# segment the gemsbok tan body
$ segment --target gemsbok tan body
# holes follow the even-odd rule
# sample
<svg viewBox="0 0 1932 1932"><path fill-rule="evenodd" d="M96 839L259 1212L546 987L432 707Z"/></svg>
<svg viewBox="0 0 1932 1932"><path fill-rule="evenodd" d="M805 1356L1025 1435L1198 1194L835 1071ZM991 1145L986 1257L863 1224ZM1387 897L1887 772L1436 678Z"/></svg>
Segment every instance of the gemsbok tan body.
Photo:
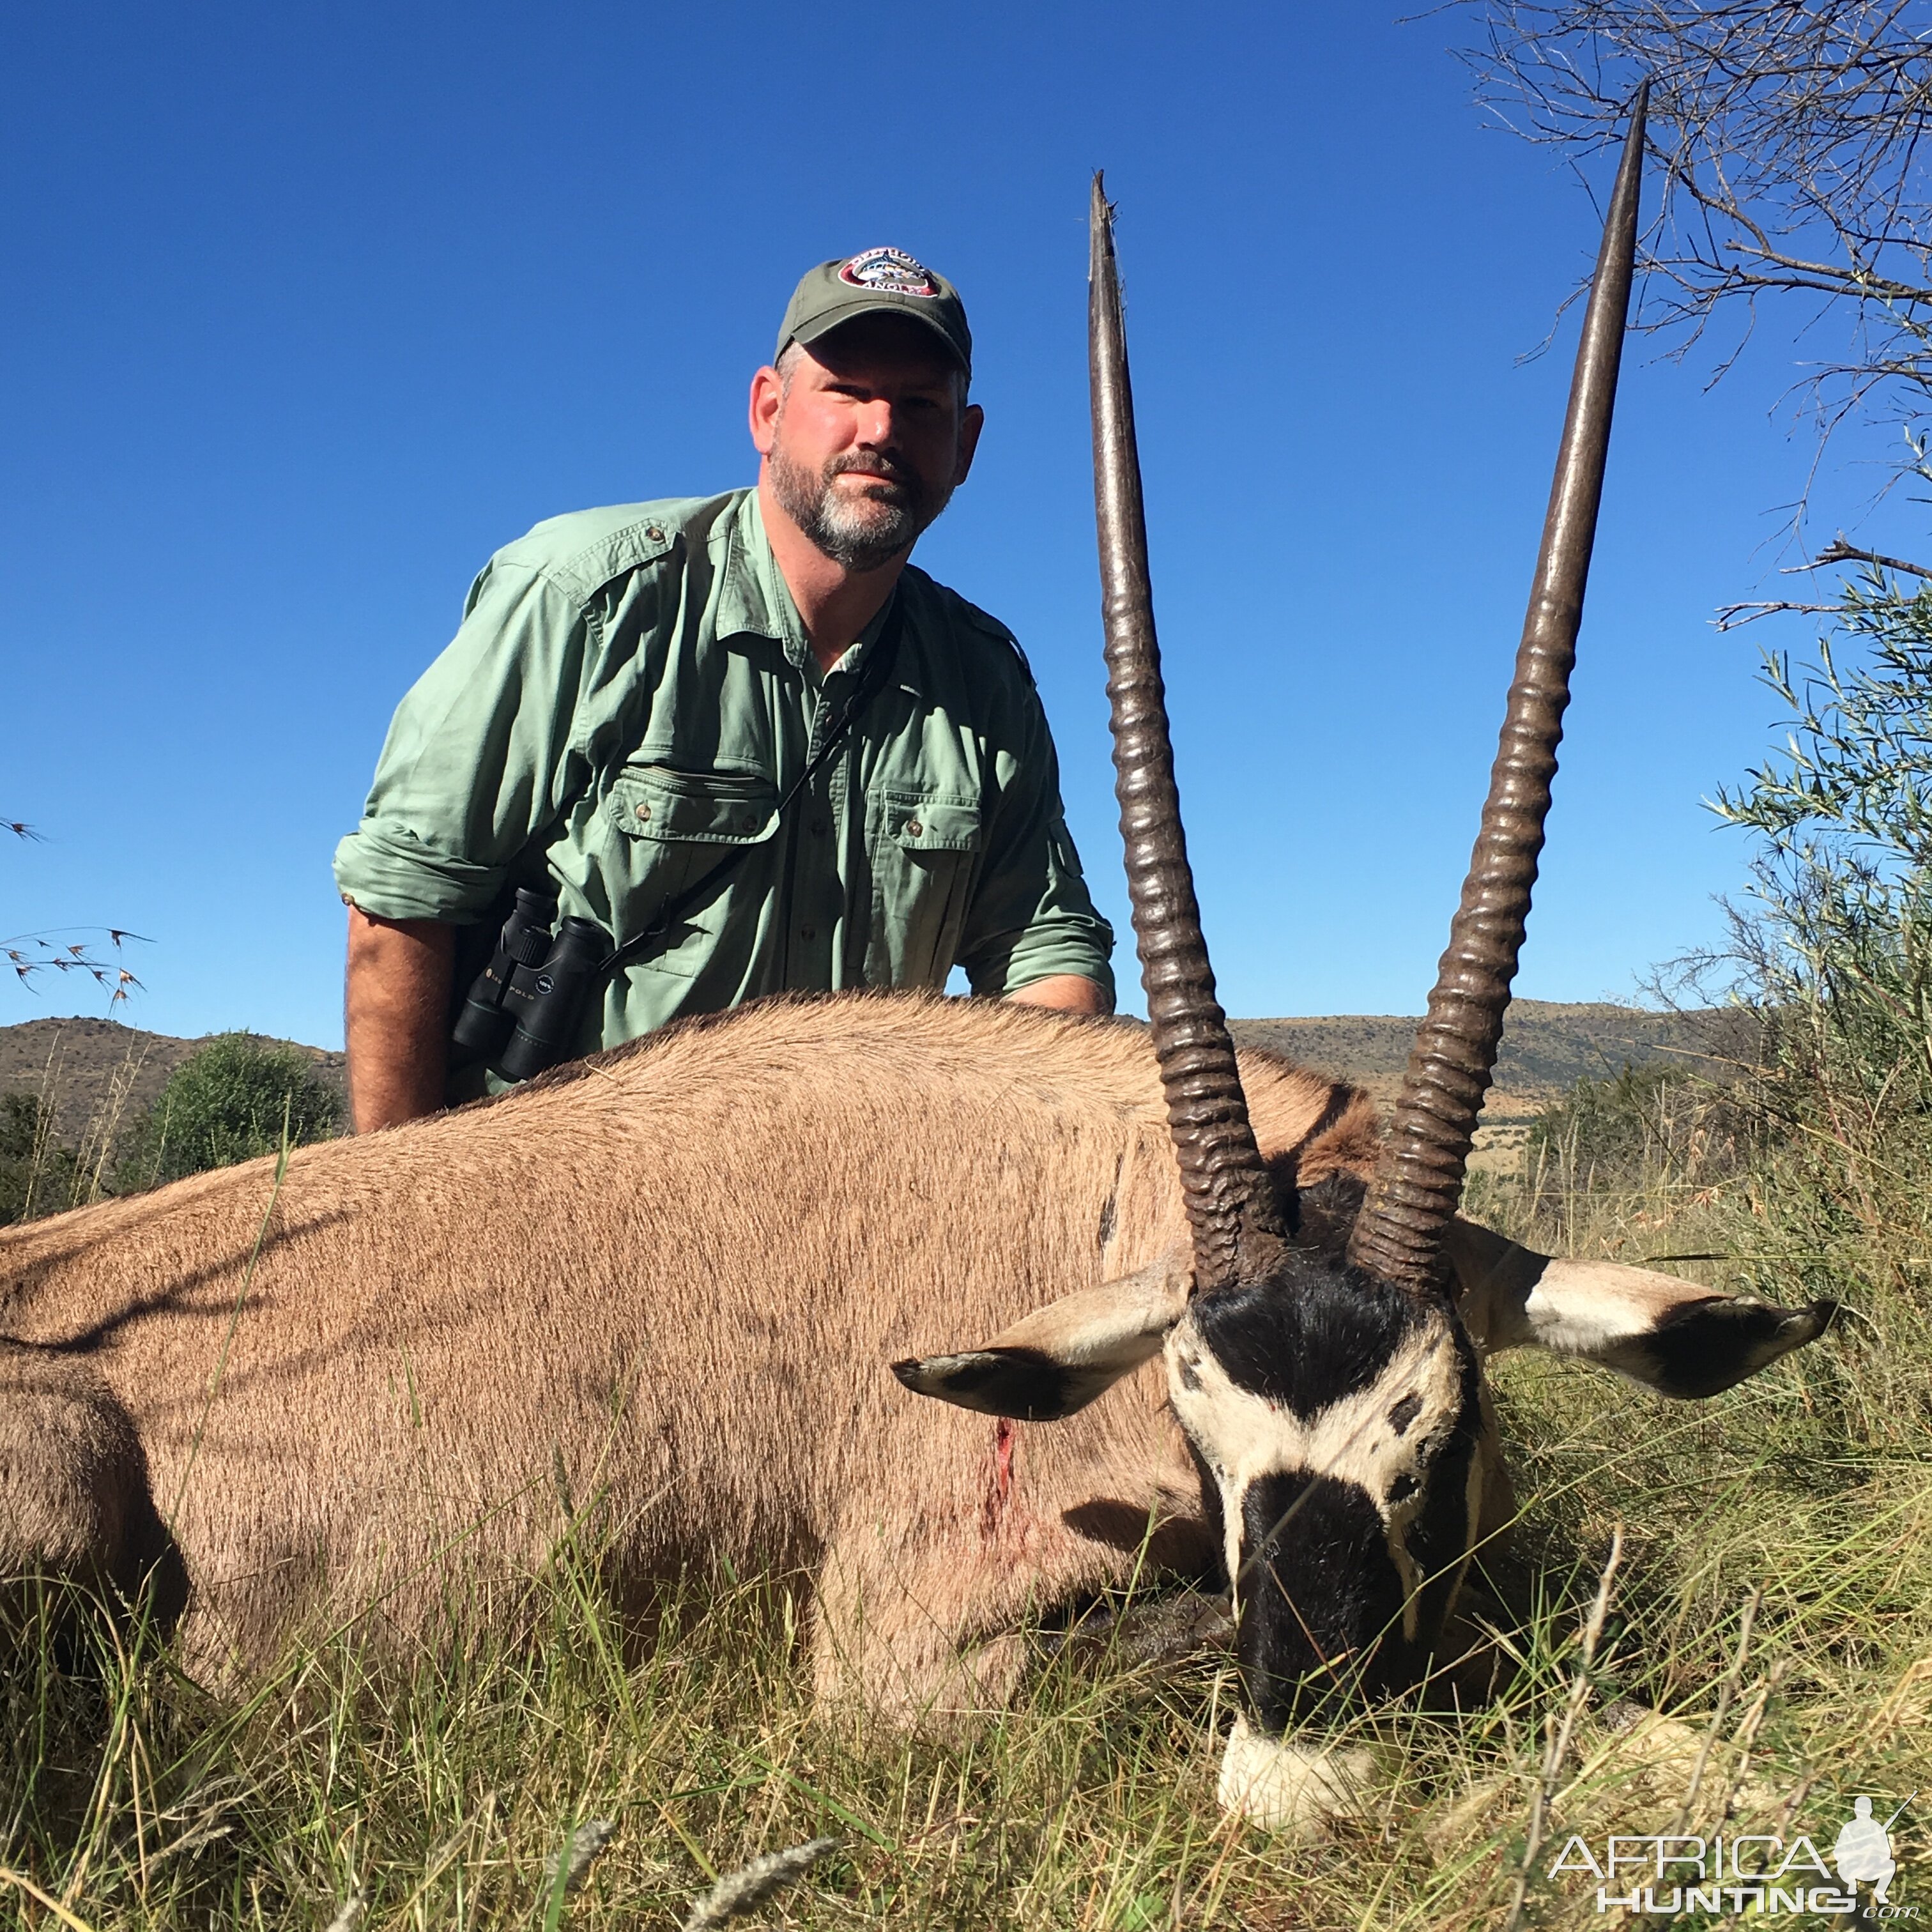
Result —
<svg viewBox="0 0 1932 1932"><path fill-rule="evenodd" d="M295 1152L279 1188L266 1160L0 1234L0 1570L98 1576L126 1592L157 1562L185 1606L180 1640L196 1668L260 1666L289 1638L365 1611L374 1636L433 1629L452 1577L512 1586L538 1569L568 1528L557 1482L609 1540L610 1586L632 1609L686 1563L817 1576L811 1642L818 1685L912 1716L998 1701L1016 1678L1022 1622L1126 1581L1140 1569L1211 1576L1218 1556L1156 1360L1068 1421L1010 1424L908 1396L886 1366L942 1336L993 1333L1074 1292L1151 1273L1150 1298L1186 1298L1187 1232L1149 1037L1139 1026L914 995L768 1002L679 1028L458 1113ZM1690 1283L1624 1269L1571 1292L1551 1339L1664 1384L1694 1358L1712 1387L1734 1380L1816 1331L1813 1321L1712 1297ZM1243 1064L1261 1148L1305 1188L1366 1180L1376 1158L1375 1116L1364 1096L1263 1054ZM1540 1258L1470 1230L1470 1327L1502 1346L1534 1339ZM1492 1516L1508 1510L1492 1436L1484 1446ZM1684 1342L1666 1361L1641 1352L1675 1322Z"/></svg>

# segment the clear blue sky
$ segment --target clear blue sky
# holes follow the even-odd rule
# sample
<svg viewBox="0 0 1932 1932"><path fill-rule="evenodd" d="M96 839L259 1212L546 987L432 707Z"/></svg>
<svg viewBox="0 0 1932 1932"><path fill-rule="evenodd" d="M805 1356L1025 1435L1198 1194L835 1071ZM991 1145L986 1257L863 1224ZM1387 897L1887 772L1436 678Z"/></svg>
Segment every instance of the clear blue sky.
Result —
<svg viewBox="0 0 1932 1932"><path fill-rule="evenodd" d="M1013 626L1031 656L1061 748L1070 818L1101 902L1126 934L1102 697L1084 370L1085 196L1096 164L1118 200L1159 601L1190 837L1226 1002L1244 1014L1419 1010L1466 861L1533 558L1574 338L1522 364L1595 246L1597 215L1576 177L1482 121L1444 46L1466 25L1453 13L1404 26L1362 4L868 6L16 6L0 25L10 102L0 136L4 518L0 518L0 814L33 821L46 842L0 848L0 933L113 922L147 934L136 1023L182 1034L232 1027L338 1042L340 920L328 860L353 822L394 701L452 632L470 577L491 551L546 515L600 502L712 491L752 480L742 398L797 274L823 257L889 242L953 277L969 303L988 425L976 475L920 548L924 565ZM1519 991L1546 999L1628 995L1642 968L1715 934L1711 895L1737 884L1744 851L1698 804L1763 750L1775 707L1751 680L1756 639L1714 634L1712 607L1766 580L1775 507L1797 490L1810 453L1771 412L1795 352L1772 327L1736 375L1706 394L1702 369L1629 360L1551 842ZM0 1022L88 1006L60 984L0 994ZM1872 489L1874 472L1834 466L1822 481L1828 530ZM1894 514L1867 536L1908 541Z"/></svg>

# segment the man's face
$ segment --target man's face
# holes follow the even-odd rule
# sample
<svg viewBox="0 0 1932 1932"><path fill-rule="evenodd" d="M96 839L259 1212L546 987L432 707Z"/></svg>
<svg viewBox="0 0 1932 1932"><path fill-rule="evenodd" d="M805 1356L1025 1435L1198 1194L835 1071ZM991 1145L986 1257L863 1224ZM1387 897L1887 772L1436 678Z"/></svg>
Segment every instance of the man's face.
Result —
<svg viewBox="0 0 1932 1932"><path fill-rule="evenodd" d="M983 417L978 406L964 404L961 374L932 332L916 322L886 315L860 317L782 358L784 370L761 370L752 385L752 429L771 488L784 511L820 551L851 572L869 572L904 553L940 513L969 470Z"/></svg>

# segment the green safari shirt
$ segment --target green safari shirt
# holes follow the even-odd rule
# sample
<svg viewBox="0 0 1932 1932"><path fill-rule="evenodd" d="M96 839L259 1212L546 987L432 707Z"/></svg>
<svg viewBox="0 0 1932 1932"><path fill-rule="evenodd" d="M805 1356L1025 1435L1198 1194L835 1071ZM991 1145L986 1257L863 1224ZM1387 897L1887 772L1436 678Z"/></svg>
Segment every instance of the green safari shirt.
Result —
<svg viewBox="0 0 1932 1932"><path fill-rule="evenodd" d="M481 965L516 885L541 886L621 945L730 848L752 848L718 890L608 985L601 1012L587 1013L578 1052L619 1042L685 1013L718 1010L772 992L872 986L941 988L957 962L977 994L1002 994L1051 974L1084 975L1112 996L1111 927L1094 910L1064 819L1054 745L1029 670L1006 628L912 566L901 574L903 632L891 673L826 765L778 821L776 804L811 756L884 626L883 611L830 673L821 676L748 488L704 500L675 500L583 512L545 522L492 558L471 589L458 636L402 700L387 736L361 825L338 846L334 872L343 897L374 916L472 926L458 953L460 986Z"/></svg>

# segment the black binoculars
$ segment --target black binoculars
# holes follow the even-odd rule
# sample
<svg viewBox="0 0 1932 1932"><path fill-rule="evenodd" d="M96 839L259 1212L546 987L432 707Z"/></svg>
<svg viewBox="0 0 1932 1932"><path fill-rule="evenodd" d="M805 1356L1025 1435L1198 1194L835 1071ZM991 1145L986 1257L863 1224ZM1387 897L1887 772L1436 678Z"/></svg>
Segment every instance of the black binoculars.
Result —
<svg viewBox="0 0 1932 1932"><path fill-rule="evenodd" d="M555 897L520 887L488 962L471 983L452 1028L452 1042L508 1080L523 1081L572 1056L586 998L612 950L605 934L594 921L572 916L557 921Z"/></svg>

